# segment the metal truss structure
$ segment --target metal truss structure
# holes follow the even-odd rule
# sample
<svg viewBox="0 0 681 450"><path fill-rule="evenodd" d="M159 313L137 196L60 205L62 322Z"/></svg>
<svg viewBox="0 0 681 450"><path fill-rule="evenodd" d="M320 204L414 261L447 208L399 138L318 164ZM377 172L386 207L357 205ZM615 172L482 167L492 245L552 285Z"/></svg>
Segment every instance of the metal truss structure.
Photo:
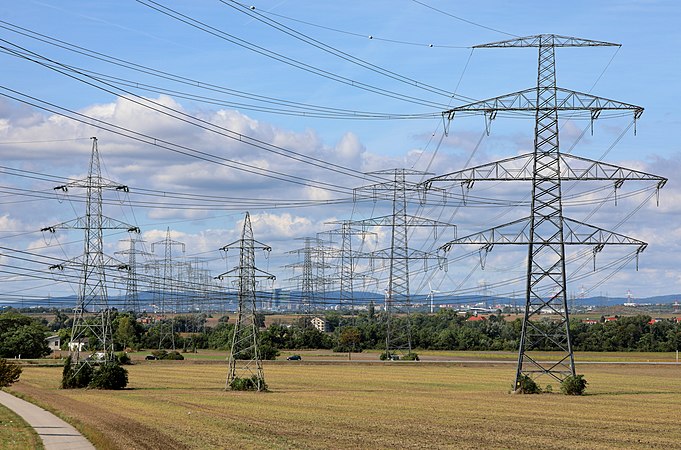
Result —
<svg viewBox="0 0 681 450"><path fill-rule="evenodd" d="M126 292L123 307L123 311L136 313L140 311L139 305L138 275L137 270L138 266L137 261L137 256L150 256L150 254L142 250L137 249L137 244L145 242L143 240L132 238L124 241L129 243L129 249L120 251L113 253L116 255L128 255L128 270L126 278Z"/></svg>
<svg viewBox="0 0 681 450"><path fill-rule="evenodd" d="M256 318L256 277L274 280L275 276L256 268L255 263L255 249L261 249L268 252L272 251L270 247L255 240L253 236L249 212L245 216L241 239L230 244L223 246L220 250L227 252L230 248L238 248L240 253L239 265L233 269L220 275L215 278L222 279L226 277L236 277L238 284L238 307L229 358L229 370L226 383L226 389L232 388L235 380L240 379L251 379L257 392L266 389L259 346L259 328Z"/></svg>
<svg viewBox="0 0 681 450"><path fill-rule="evenodd" d="M476 181L532 181L531 216L477 233L455 239L442 246L443 251L460 244L481 244L487 253L495 244L522 244L528 247L525 309L515 382L516 390L524 376L548 375L559 381L576 374L570 334L565 263L565 246L576 244L594 246L594 257L606 244L634 245L637 255L647 247L644 242L565 217L563 213L562 181L611 181L617 190L626 181L635 180L655 181L659 190L667 182L665 178L631 169L561 153L559 146L558 112L569 111L572 117L585 116L592 121L607 115L616 116L632 114L635 122L643 112L643 107L556 87L555 47L613 46L618 44L550 34L543 34L481 45L474 48L535 47L539 50L537 87L453 108L442 114L448 124L456 115L484 114L488 133L489 123L500 113L508 115L531 114L535 117L534 148L533 153L461 170L429 179L424 185L429 188L434 182L457 182L470 189ZM540 361L527 352L543 348L559 349L560 354L555 361ZM544 312L560 317L547 327L534 320Z"/></svg>
<svg viewBox="0 0 681 450"><path fill-rule="evenodd" d="M74 309L74 317L71 335L71 352L74 364L79 362L81 350L103 352L106 360L114 360L113 337L107 289L106 270L130 270L127 265L103 253L103 230L124 230L134 233L139 233L139 228L102 215L102 190L110 190L128 192L128 187L103 178L101 174L101 165L97 142L97 138L93 136L88 176L84 179L74 181L55 187L56 191L67 192L72 188L80 188L86 190L86 210L85 215L72 220L48 227L41 230L53 233L58 229L79 229L84 231L84 250L82 255L76 258L50 267L61 270L68 266L77 268L81 272L79 293L77 303ZM89 318L92 313L95 317Z"/></svg>
<svg viewBox="0 0 681 450"><path fill-rule="evenodd" d="M412 354L411 324L410 317L411 306L409 279L410 261L421 260L426 266L429 261L437 261L442 264L443 257L433 253L424 252L409 247L408 240L409 230L415 227L427 227L433 230L434 240L438 237L438 228L453 228L452 224L406 214L410 195L422 193L421 185L407 180L408 175L422 177L430 174L425 172L407 169L389 169L370 173L381 176L389 175L393 178L388 181L354 189L355 195L359 194L372 196L377 200L388 199L392 205L392 214L380 217L348 222L351 226L359 226L364 230L369 227L390 227L390 247L360 256L368 258L372 262L378 260L388 261L389 265L388 283L385 292L386 353L389 357L395 352L406 354Z"/></svg>
<svg viewBox="0 0 681 450"><path fill-rule="evenodd" d="M300 298L297 307L303 314L306 327L311 326L310 317L318 308L320 300L324 304L325 298L326 287L329 281L325 274L326 269L330 267L326 262L326 254L330 252L329 248L325 248L323 240L311 237L303 237L305 247L287 252L290 254L302 255L303 260L286 266L287 268L298 269L302 269L301 274L290 278L290 280L298 281L300 288Z"/></svg>
<svg viewBox="0 0 681 450"><path fill-rule="evenodd" d="M159 323L159 349L168 348L164 346L168 340L171 349L175 351L174 326L174 318L167 319L167 314L172 307L175 312L181 310L181 304L179 296L179 283L177 282L179 278L179 273L173 261L173 257L172 246L180 246L183 254L185 251L185 243L171 239L169 227L167 230L166 237L162 240L151 244L151 252L153 253L156 245L162 245L164 250L164 259L160 262L160 266L156 273L160 276L158 290L157 292L160 297L157 304L159 307L160 318Z"/></svg>

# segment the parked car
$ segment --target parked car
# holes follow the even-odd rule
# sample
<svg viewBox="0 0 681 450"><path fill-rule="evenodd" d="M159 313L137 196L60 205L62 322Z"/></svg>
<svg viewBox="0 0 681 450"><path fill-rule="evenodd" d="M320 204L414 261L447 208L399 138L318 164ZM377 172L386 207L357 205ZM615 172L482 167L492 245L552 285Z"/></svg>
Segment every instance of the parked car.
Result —
<svg viewBox="0 0 681 450"><path fill-rule="evenodd" d="M299 355L291 355L287 357L287 360L295 361L302 360L302 357Z"/></svg>
<svg viewBox="0 0 681 450"><path fill-rule="evenodd" d="M157 359L155 355L150 355L152 354L145 356L145 360L155 360Z"/></svg>

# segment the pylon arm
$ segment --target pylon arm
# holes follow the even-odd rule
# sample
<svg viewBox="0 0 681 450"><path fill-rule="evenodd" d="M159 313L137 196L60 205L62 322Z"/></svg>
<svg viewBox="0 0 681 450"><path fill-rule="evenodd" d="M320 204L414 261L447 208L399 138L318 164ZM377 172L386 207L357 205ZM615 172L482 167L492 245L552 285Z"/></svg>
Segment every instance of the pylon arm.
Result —
<svg viewBox="0 0 681 450"><path fill-rule="evenodd" d="M582 47L605 46L620 46L620 44L613 43L558 35L553 34L549 35L544 34L542 35L536 35L500 41L479 45L473 46L473 48L518 48L547 46L547 39L552 47Z"/></svg>
<svg viewBox="0 0 681 450"><path fill-rule="evenodd" d="M42 228L41 231L45 231L53 233L58 229L88 229L93 226L88 220L87 216L82 216L75 219L47 227ZM118 230L122 229L131 232L139 233L140 231L138 227L131 225L115 219L104 216L101 217L101 229L113 229Z"/></svg>
<svg viewBox="0 0 681 450"><path fill-rule="evenodd" d="M530 218L528 217L477 233L462 237L449 242L440 247L440 251L449 252L453 245L479 245L491 249L493 245L500 244L523 245L534 244L547 245L555 242L548 240L537 240L538 233L535 233L535 242L530 242ZM567 245L587 245L600 246L613 244L639 246L638 253L642 252L648 244L639 240L568 218L563 218L563 242Z"/></svg>
<svg viewBox="0 0 681 450"><path fill-rule="evenodd" d="M502 160L465 169L432 178L423 183L425 189L430 189L433 182L460 182L471 187L475 181L533 181L533 173L534 153L529 153L523 155L507 158ZM621 182L630 180L649 181L656 181L659 188L663 187L668 179L653 174L567 154L560 154L561 180L566 181L614 181L621 187Z"/></svg>
<svg viewBox="0 0 681 450"><path fill-rule="evenodd" d="M597 111L600 116L603 112L620 115L622 111L633 111L636 119L643 113L644 108L639 106L575 91L556 87L556 95L555 104L551 103L538 102L536 88L532 88L460 106L443 112L445 118L452 120L456 114L487 114L492 120L498 111L505 112L525 113L534 116L537 110L552 110L577 112L582 111L587 112L588 118L593 119L592 112Z"/></svg>
<svg viewBox="0 0 681 450"><path fill-rule="evenodd" d="M238 277L242 270L243 272L243 267L238 266L228 271L214 277L214 279L222 280L226 277ZM254 268L249 268L254 271L254 278L263 278L271 280L276 280L276 276L267 272L261 270L257 268L253 267Z"/></svg>

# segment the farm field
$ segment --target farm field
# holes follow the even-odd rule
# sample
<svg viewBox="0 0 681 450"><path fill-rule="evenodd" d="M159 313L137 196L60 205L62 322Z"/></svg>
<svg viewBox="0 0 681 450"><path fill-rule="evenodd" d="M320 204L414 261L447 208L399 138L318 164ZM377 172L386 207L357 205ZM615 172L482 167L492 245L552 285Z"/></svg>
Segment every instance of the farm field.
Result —
<svg viewBox="0 0 681 450"><path fill-rule="evenodd" d="M681 410L681 365L590 364L577 367L589 382L586 397L569 397L558 393L526 396L509 394L516 366L507 364L427 363L344 364L283 362L265 363L265 376L271 392L263 393L223 391L227 365L188 360L143 362L129 367L130 388L122 391L58 390L62 368L26 366L20 380L10 390L51 410L77 426L99 449L159 448L528 448L678 448L681 442L681 427L677 426ZM543 387L551 380L541 377L538 381Z"/></svg>

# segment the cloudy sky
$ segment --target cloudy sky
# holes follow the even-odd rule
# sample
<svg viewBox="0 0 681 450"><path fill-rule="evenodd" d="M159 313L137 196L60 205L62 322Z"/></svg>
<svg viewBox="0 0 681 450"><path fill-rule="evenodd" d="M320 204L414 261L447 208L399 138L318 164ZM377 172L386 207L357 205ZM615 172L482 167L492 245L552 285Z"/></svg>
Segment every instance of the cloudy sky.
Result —
<svg viewBox="0 0 681 450"><path fill-rule="evenodd" d="M338 247L340 222L350 220L367 233L353 236L353 249L366 253L389 246L389 228L370 225L391 214L392 204L384 192L370 187L391 182L390 175L371 173L395 168L431 174L407 177L412 182L528 152L532 149L533 118L496 118L487 134L482 116L456 117L443 134L442 110L532 87L536 82L537 49L471 49L475 45L545 32L618 43L621 47L566 48L556 50L558 86L645 107L644 115L634 125L631 115L596 120L592 133L589 121L566 116L560 125L562 151L670 178L657 197L653 182L625 183L615 196L612 185L593 182L565 186L565 215L649 243L636 264L631 248L608 247L594 258L590 248L569 248L570 295L648 296L681 293L679 249L681 197L675 178L680 168L679 116L676 110L680 6L674 1L481 2L458 4L437 0L344 1L276 0L244 4L228 1L30 1L1 6L0 150L3 176L0 221L2 300L71 294L78 289L70 277L51 273L46 267L83 253L83 231L40 232L42 228L68 221L85 214L84 190L72 187L67 194L52 188L86 177L93 137L97 137L104 178L129 186L129 192L104 191L104 215L140 227L144 265L164 256L162 241L168 233L175 242L173 260L191 260L214 277L238 264L237 253L217 250L239 238L245 212L250 212L255 239L272 247L271 254L256 253L258 267L277 276L275 287L297 286L306 238L324 239L328 248ZM468 192L455 184L434 184L448 194L410 195L408 215L457 226L410 229L410 247L432 253L450 240L528 216L528 184L479 182ZM496 246L484 259L474 246L452 248L446 270L439 270L436 260L413 262L411 291L520 296L523 290L525 249ZM383 292L388 283L384 261L357 261L358 288ZM129 249L124 230L105 233L105 251L110 255ZM333 251L327 252L325 275L333 278L336 263ZM124 283L111 281L111 288L126 288Z"/></svg>

